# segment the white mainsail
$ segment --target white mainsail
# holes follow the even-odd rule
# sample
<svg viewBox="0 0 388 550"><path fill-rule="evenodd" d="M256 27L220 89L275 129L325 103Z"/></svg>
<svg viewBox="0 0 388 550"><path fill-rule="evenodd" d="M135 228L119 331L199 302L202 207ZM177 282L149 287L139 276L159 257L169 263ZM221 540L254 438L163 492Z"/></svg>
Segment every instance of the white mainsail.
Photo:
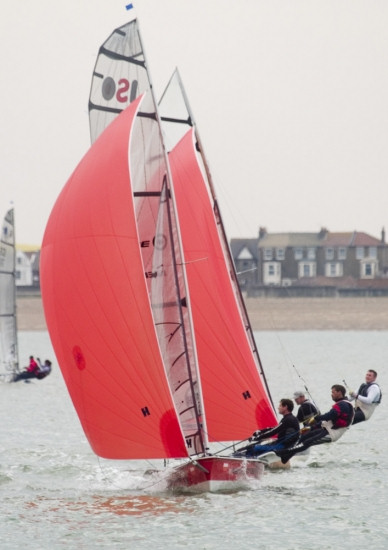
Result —
<svg viewBox="0 0 388 550"><path fill-rule="evenodd" d="M115 118L121 112L140 95L150 91L151 86L138 26L138 21L135 19L114 30L100 47L94 68L89 99L89 119L92 144L101 133ZM152 117L155 113L147 112L142 115Z"/></svg>
<svg viewBox="0 0 388 550"><path fill-rule="evenodd" d="M12 208L5 215L2 226L0 240L0 378L4 381L11 381L15 373L19 372L19 366L17 336L16 301L15 253L14 209Z"/></svg>

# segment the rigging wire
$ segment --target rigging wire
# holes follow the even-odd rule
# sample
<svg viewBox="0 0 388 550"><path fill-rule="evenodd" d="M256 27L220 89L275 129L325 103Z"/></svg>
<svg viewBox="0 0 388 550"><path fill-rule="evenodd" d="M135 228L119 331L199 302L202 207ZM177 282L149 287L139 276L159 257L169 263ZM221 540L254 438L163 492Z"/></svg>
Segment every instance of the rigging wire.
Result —
<svg viewBox="0 0 388 550"><path fill-rule="evenodd" d="M307 386L306 382L297 369L293 360L289 352L285 347L280 337L279 332L276 328L274 320L272 313L271 314L271 323L274 330L281 349L283 354L287 360L294 370L297 376L301 381L306 392L308 396L319 412L319 408L310 391Z"/></svg>
<svg viewBox="0 0 388 550"><path fill-rule="evenodd" d="M294 364L292 365L295 370L296 373L302 382L307 393L310 398L310 399L317 409L318 410L318 414L320 414L319 408L311 394L310 390L308 388L306 383L304 379L300 374L296 368Z"/></svg>

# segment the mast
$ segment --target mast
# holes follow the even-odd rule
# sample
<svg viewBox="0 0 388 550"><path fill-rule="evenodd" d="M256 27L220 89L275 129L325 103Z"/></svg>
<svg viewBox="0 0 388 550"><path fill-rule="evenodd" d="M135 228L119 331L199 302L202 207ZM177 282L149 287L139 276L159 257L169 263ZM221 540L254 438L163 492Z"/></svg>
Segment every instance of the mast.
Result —
<svg viewBox="0 0 388 550"><path fill-rule="evenodd" d="M208 445L206 422L206 418L203 413L204 409L203 397L201 387L201 382L196 349L195 333L193 327L193 321L191 313L190 300L190 295L185 266L184 251L179 225L176 201L168 156L162 129L161 119L158 108L158 103L156 99L149 71L147 70L150 85L150 89L154 104L158 123L159 134L162 145L167 172L167 188L170 194L173 211L169 214L174 217L174 223L177 230L174 236L171 231L172 242L177 244L177 249L173 256L175 264L175 275L178 279L178 270L183 278L183 287L185 295L183 296L178 292L179 300L181 304L180 311L182 326L184 327L183 334L187 356L188 363L187 365L193 401L196 412L196 421L198 433L199 444L199 448L194 448L194 454L206 453ZM189 341L191 341L192 365L190 365L188 349ZM188 318L185 322L183 313L183 305L184 303ZM195 381L198 386L196 391L194 386L193 373L193 368L195 371ZM144 46L142 44L146 68L148 67ZM138 27L139 40L142 43L139 26ZM172 223L171 216L169 222L170 228ZM180 259L180 266L177 260L178 256ZM190 448L188 443L188 449L190 454Z"/></svg>
<svg viewBox="0 0 388 550"><path fill-rule="evenodd" d="M17 322L17 311L16 288L16 243L15 224L14 209L11 210L12 214L13 234L13 274L12 272L13 280L13 323L14 345L14 367L15 373L19 371L18 341Z"/></svg>

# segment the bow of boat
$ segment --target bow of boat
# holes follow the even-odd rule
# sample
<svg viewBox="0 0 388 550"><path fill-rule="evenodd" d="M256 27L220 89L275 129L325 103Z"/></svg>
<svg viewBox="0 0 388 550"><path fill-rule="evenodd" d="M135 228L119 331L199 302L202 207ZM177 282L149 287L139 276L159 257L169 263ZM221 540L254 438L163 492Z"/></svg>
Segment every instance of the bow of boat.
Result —
<svg viewBox="0 0 388 550"><path fill-rule="evenodd" d="M170 490L178 491L199 492L210 492L233 491L249 487L253 481L260 480L264 472L264 464L258 460L234 457L210 456L206 456L185 463L175 467L168 477L168 486Z"/></svg>

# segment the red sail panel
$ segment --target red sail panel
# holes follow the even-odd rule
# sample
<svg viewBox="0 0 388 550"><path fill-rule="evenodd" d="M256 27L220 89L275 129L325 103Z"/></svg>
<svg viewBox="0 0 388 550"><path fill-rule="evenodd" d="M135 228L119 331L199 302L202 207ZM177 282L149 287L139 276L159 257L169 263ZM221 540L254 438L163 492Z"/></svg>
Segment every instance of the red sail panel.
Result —
<svg viewBox="0 0 388 550"><path fill-rule="evenodd" d="M136 114L139 104L137 99L114 121L89 150L65 186L54 207L47 225L41 252L41 283L45 313L52 343L68 389L88 440L96 454L106 458L155 458L188 456L176 415L159 350L141 258L128 165L128 148L131 130L137 122Z"/></svg>
<svg viewBox="0 0 388 550"><path fill-rule="evenodd" d="M257 368L242 320L225 261L208 190L196 156L193 130L189 130L169 155L181 230L197 349L209 441L243 440L255 429L276 425L277 421Z"/></svg>

